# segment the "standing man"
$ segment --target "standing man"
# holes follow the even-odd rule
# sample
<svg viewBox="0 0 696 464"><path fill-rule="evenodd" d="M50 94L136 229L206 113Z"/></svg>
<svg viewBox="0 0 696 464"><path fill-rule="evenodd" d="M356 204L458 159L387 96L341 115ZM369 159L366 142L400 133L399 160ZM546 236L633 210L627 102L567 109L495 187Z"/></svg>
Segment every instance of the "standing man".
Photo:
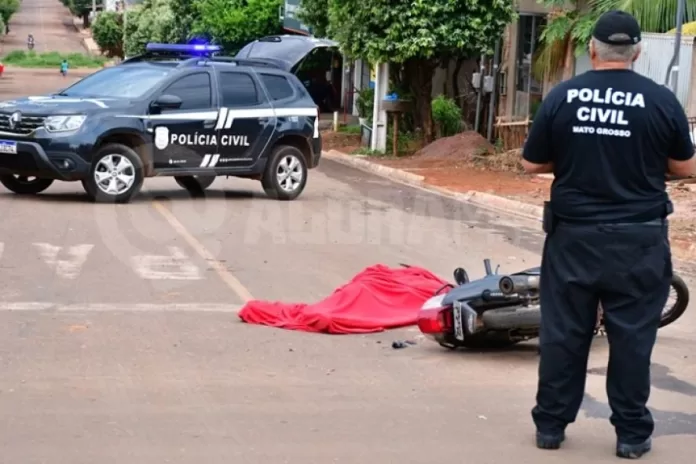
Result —
<svg viewBox="0 0 696 464"><path fill-rule="evenodd" d="M667 173L685 177L696 173L696 163L686 115L672 91L630 70L640 53L641 30L634 17L619 10L603 14L595 24L589 49L593 69L553 88L537 112L524 148L522 163L528 173L553 172L555 178L545 210L544 229L547 234L542 260L540 358L537 403L532 412L538 448L557 449L565 439L566 426L575 421L584 394L588 356L596 321L598 304L602 304L610 348L606 387L617 437L616 455L635 460L650 450L654 422L646 405L650 392L650 362L661 313L667 299L672 276L672 268L667 219L673 208L664 186Z"/></svg>

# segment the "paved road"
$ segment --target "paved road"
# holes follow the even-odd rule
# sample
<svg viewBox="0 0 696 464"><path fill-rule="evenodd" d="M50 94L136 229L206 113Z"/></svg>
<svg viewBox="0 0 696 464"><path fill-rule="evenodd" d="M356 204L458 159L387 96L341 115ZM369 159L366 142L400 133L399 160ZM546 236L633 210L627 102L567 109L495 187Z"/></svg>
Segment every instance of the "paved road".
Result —
<svg viewBox="0 0 696 464"><path fill-rule="evenodd" d="M81 42L82 38L74 27L72 17L68 11L59 0L22 0L19 9L10 20L10 33L3 37L1 47L3 54L15 50L27 50L26 41L28 34L33 34L35 38L35 51L43 53L44 52L55 51L63 53L77 52L82 53L86 52Z"/></svg>
<svg viewBox="0 0 696 464"><path fill-rule="evenodd" d="M470 459L480 463L557 463L614 462L604 392L605 341L599 338L594 349L585 407L563 452L540 452L532 446L529 414L534 392L537 361L533 344L502 352L483 353L447 352L420 339L412 329L366 336L322 336L244 325L233 314L247 298L311 301L319 299L364 267L376 263L422 265L446 277L460 264L475 276L483 274L482 259L490 256L506 270L537 264L540 241L537 224L502 217L414 189L396 184L326 161L312 176L307 190L299 202L281 203L265 199L257 182L217 179L206 199L191 199L170 179L154 179L134 204L120 206L87 204L79 184L58 184L39 197L26 199L0 191L0 240L5 245L0 262L0 457L2 462L75 464L90 463L257 463L424 463ZM659 423L656 451L647 462L683 462L696 451L696 370L693 366L695 317L693 312L661 334L655 357L653 403ZM393 351L391 340L417 338L417 346Z"/></svg>

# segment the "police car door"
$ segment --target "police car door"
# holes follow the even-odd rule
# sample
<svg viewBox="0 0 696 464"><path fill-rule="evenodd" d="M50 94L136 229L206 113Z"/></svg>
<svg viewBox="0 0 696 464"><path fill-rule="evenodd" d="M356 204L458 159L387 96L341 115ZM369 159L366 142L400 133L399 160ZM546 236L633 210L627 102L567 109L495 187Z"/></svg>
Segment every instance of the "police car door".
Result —
<svg viewBox="0 0 696 464"><path fill-rule="evenodd" d="M220 92L221 112L227 112L227 117L220 131L218 142L221 155L217 167L240 167L253 165L257 160L270 140L275 129L275 114L273 108L251 72L242 70L237 70L229 69L219 69L218 78Z"/></svg>
<svg viewBox="0 0 696 464"><path fill-rule="evenodd" d="M219 114L213 92L211 75L207 69L202 69L177 79L155 96L155 100L164 95L176 96L183 102L178 109L154 109L150 111L158 115L151 120L154 137L154 165L156 169L175 169L188 170L206 167L218 152L216 123Z"/></svg>

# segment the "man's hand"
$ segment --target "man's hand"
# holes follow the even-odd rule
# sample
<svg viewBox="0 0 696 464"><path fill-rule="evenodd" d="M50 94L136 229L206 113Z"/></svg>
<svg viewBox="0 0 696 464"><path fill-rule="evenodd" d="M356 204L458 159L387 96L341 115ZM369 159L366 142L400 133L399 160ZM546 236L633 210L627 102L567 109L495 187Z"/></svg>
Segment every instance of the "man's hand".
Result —
<svg viewBox="0 0 696 464"><path fill-rule="evenodd" d="M540 164L530 162L522 158L521 163L526 173L531 174L553 173L553 163L551 162Z"/></svg>

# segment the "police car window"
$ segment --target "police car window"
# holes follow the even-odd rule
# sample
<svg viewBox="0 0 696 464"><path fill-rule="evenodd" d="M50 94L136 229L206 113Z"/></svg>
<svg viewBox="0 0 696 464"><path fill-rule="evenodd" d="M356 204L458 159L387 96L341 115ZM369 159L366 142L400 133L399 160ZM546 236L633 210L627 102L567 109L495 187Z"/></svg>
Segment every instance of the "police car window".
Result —
<svg viewBox="0 0 696 464"><path fill-rule="evenodd" d="M212 89L209 73L196 73L181 78L170 85L162 94L174 95L179 97L183 101L180 110L197 109L208 109L212 107Z"/></svg>
<svg viewBox="0 0 696 464"><path fill-rule="evenodd" d="M254 80L246 73L235 72L220 72L220 89L222 97L222 106L231 107L241 107L259 104L258 93Z"/></svg>
<svg viewBox="0 0 696 464"><path fill-rule="evenodd" d="M267 74L261 74L261 78L272 100L280 100L292 97L294 93L293 89L287 79L283 76Z"/></svg>
<svg viewBox="0 0 696 464"><path fill-rule="evenodd" d="M146 94L159 84L173 69L158 67L143 67L123 65L108 68L85 77L60 93L67 96L121 98L138 98Z"/></svg>

